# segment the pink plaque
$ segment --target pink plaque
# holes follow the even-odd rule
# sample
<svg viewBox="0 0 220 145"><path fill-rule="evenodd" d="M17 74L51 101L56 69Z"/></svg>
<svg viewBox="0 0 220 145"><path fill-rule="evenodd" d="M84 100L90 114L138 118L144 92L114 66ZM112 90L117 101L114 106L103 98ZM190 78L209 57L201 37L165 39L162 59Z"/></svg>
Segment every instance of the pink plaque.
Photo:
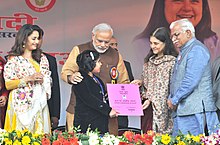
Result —
<svg viewBox="0 0 220 145"><path fill-rule="evenodd" d="M141 116L143 115L143 111L141 101L141 99L138 86L134 84L107 84L107 89L110 106L118 112L120 116L126 115L127 116Z"/></svg>

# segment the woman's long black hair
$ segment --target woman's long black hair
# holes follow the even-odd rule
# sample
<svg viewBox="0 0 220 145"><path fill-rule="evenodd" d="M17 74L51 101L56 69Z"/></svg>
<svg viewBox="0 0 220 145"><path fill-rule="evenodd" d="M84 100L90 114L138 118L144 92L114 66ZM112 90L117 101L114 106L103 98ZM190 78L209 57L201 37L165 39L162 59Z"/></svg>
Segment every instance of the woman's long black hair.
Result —
<svg viewBox="0 0 220 145"><path fill-rule="evenodd" d="M177 57L178 53L175 48L171 39L170 38L170 34L168 29L164 27L159 27L161 28L157 28L154 32L153 31L150 35L151 38L152 36L164 43L165 43L165 49L164 47L163 54L166 55L171 55L175 57ZM145 63L148 62L150 57L154 55L152 50L151 48L148 54L145 58Z"/></svg>
<svg viewBox="0 0 220 145"><path fill-rule="evenodd" d="M17 34L15 39L15 43L14 44L9 52L8 56L19 56L23 54L24 52L24 46L28 39L28 35L29 36L34 32L32 31L37 31L39 32L39 38L37 39L41 39L42 36L40 34L41 34L39 30L34 27L32 27L34 26L30 24L26 24L22 26L19 30ZM32 51L32 55L33 59L37 61L39 64L40 60L42 51L40 48L36 48L38 49Z"/></svg>

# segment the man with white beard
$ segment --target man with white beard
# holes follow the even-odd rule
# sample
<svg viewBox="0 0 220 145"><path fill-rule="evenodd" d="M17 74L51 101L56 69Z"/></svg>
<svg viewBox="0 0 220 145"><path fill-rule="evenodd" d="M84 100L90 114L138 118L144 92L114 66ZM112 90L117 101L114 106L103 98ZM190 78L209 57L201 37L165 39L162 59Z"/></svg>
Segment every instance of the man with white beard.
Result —
<svg viewBox="0 0 220 145"><path fill-rule="evenodd" d="M127 83L131 82L129 80L127 71L124 64L123 59L120 53L114 49L110 47L109 48L110 41L113 35L113 30L110 25L109 25L105 23L102 23L95 26L92 31L92 41L82 44L73 47L72 51L70 52L69 56L64 65L62 69L61 76L62 80L70 84L76 84L82 81L83 78L79 72L78 73L79 69L78 66L76 62L76 59L79 54L85 50L93 50L97 51L100 55L100 60L102 63L101 70L99 74L95 74L105 83L106 86L106 83ZM78 116L74 116L75 106L76 98L74 93L72 89L70 101L66 111L67 121L67 128L69 132L71 128L73 128L74 117ZM118 131L118 125L117 118L109 118L109 132L112 134L117 135ZM102 109L102 106L100 106L100 109Z"/></svg>

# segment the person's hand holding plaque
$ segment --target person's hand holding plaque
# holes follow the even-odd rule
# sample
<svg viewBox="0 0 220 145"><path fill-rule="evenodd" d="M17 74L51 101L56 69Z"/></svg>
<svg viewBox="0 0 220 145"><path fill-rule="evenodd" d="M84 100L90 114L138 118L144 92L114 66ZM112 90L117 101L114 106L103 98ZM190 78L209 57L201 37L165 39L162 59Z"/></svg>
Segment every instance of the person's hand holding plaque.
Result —
<svg viewBox="0 0 220 145"><path fill-rule="evenodd" d="M141 103L141 99L139 90L139 86L134 84L107 84L107 89L109 101L110 107L111 107L118 111L117 112L119 116L139 116L143 115L143 108Z"/></svg>
<svg viewBox="0 0 220 145"><path fill-rule="evenodd" d="M109 114L110 118L113 118L118 116L118 112L116 110L112 109Z"/></svg>
<svg viewBox="0 0 220 145"><path fill-rule="evenodd" d="M129 83L131 84L135 84L139 86L139 88L142 84L142 80L133 80L133 81Z"/></svg>

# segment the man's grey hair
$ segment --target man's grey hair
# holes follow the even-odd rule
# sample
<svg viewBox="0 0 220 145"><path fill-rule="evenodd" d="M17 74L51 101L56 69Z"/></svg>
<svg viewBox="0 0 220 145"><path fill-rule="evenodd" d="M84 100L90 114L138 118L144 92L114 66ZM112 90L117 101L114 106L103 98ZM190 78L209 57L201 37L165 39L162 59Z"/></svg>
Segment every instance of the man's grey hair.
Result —
<svg viewBox="0 0 220 145"><path fill-rule="evenodd" d="M192 23L192 22L185 18L186 19L181 19L173 22L170 24L170 28L171 30L174 26L179 24L181 27L183 31L190 30L192 34L193 37L195 37L195 29Z"/></svg>
<svg viewBox="0 0 220 145"><path fill-rule="evenodd" d="M97 25L93 28L92 32L95 36L97 31L103 31L101 32L106 31L111 31L111 32L113 36L113 30L109 24L105 23L101 23Z"/></svg>

